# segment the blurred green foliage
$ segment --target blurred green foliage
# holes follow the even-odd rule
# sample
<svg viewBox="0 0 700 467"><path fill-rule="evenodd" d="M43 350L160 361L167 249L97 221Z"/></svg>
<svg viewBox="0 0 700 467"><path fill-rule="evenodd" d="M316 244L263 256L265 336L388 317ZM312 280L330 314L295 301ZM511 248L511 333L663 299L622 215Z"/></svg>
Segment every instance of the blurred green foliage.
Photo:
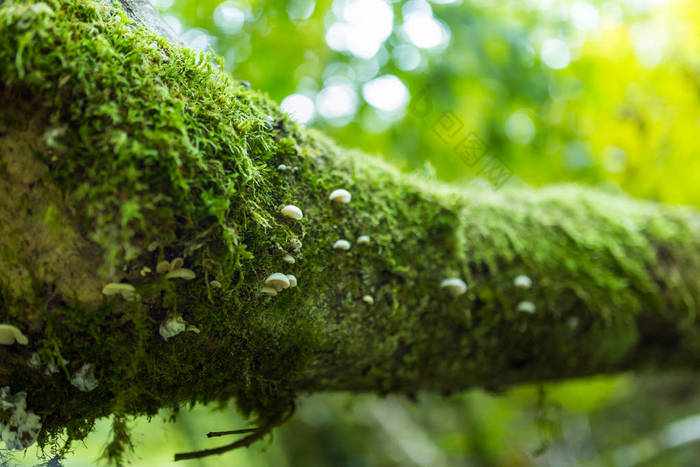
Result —
<svg viewBox="0 0 700 467"><path fill-rule="evenodd" d="M453 127L477 135L492 156L509 166L518 181L534 185L572 181L628 192L642 198L700 206L700 3L693 0L562 1L540 0L478 1L370 0L158 0L153 2L187 45L213 51L225 58L227 70L296 112L298 118L329 133L346 146L377 153L404 169L460 185L479 180L479 171L464 164L452 151L457 140L435 122L448 114ZM698 465L700 419L689 418L700 409L700 398L690 375L621 376L516 388L497 396L478 391L447 397L419 395L419 404L393 397L318 395L302 400L297 415L266 444L190 464L202 466L439 466ZM235 413L199 407L181 413L175 426L156 421L134 420L136 452L132 465L171 465L172 453L215 446L223 442L204 438L207 431L239 428L246 425ZM93 466L109 427L105 422L64 465ZM433 111L427 116L409 109L418 97L431 104ZM31 466L38 461L29 455L16 461Z"/></svg>

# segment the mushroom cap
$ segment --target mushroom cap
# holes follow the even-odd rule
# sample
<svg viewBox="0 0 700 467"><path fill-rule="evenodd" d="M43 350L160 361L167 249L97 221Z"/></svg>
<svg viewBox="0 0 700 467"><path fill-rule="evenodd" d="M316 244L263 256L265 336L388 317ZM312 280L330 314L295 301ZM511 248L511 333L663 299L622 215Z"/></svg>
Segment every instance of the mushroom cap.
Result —
<svg viewBox="0 0 700 467"><path fill-rule="evenodd" d="M216 288L222 288L222 285L220 281L216 280L212 280L211 282L210 280L210 286Z"/></svg>
<svg viewBox="0 0 700 467"><path fill-rule="evenodd" d="M517 306L517 311L521 312L530 313L534 313L536 312L536 308L535 304L529 301L521 301Z"/></svg>
<svg viewBox="0 0 700 467"><path fill-rule="evenodd" d="M277 291L290 287L290 281L287 275L280 273L274 273L270 275L265 279L265 285L273 288Z"/></svg>
<svg viewBox="0 0 700 467"><path fill-rule="evenodd" d="M0 344L5 345L13 345L15 342L21 345L28 345L28 339L17 327L7 324L0 324Z"/></svg>
<svg viewBox="0 0 700 467"><path fill-rule="evenodd" d="M462 279L456 278L447 278L442 281L440 285L441 288L445 288L451 295L455 297L461 295L465 293L467 289L467 285Z"/></svg>
<svg viewBox="0 0 700 467"><path fill-rule="evenodd" d="M261 293L272 296L277 295L277 291L275 288L266 286L261 288Z"/></svg>
<svg viewBox="0 0 700 467"><path fill-rule="evenodd" d="M157 264L156 268L156 272L160 274L167 273L170 269L170 262L166 261L161 261Z"/></svg>
<svg viewBox="0 0 700 467"><path fill-rule="evenodd" d="M358 245L361 244L368 244L370 241L370 237L366 235L362 235L357 238L356 242Z"/></svg>
<svg viewBox="0 0 700 467"><path fill-rule="evenodd" d="M350 192L344 189L337 189L330 193L329 200L333 201L345 203L349 203L352 197Z"/></svg>
<svg viewBox="0 0 700 467"><path fill-rule="evenodd" d="M192 270L185 268L180 268L175 270L174 270L165 275L165 279L170 279L179 278L187 280L195 279L196 275Z"/></svg>
<svg viewBox="0 0 700 467"><path fill-rule="evenodd" d="M105 295L113 295L120 294L123 296L133 296L135 289L133 285L125 283L109 283L103 287L102 293Z"/></svg>
<svg viewBox="0 0 700 467"><path fill-rule="evenodd" d="M291 274L289 274L285 276L287 277L289 281L290 287L296 287L297 285L297 280L295 276Z"/></svg>
<svg viewBox="0 0 700 467"><path fill-rule="evenodd" d="M532 285L532 281L528 276L524 275L517 275L519 276L515 277L514 282L515 287L525 289L529 289Z"/></svg>
<svg viewBox="0 0 700 467"><path fill-rule="evenodd" d="M336 249L345 250L349 250L351 246L349 242L350 241L348 241L344 239L339 239L333 244L333 248Z"/></svg>
<svg viewBox="0 0 700 467"><path fill-rule="evenodd" d="M372 296L370 295L367 295L363 296L362 300L366 303L372 305L370 304L374 304L374 300Z"/></svg>
<svg viewBox="0 0 700 467"><path fill-rule="evenodd" d="M303 214L300 208L297 207L293 205L287 205L282 208L281 213L285 216L294 219L298 220L303 218Z"/></svg>
<svg viewBox="0 0 700 467"><path fill-rule="evenodd" d="M284 261L290 264L294 264L296 262L294 257L288 254L287 254L283 257L283 261Z"/></svg>

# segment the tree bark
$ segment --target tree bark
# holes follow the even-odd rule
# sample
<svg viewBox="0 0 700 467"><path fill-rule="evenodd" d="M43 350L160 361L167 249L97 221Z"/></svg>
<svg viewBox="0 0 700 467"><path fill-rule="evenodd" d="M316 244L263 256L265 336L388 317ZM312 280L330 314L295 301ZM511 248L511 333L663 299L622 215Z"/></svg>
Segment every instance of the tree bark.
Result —
<svg viewBox="0 0 700 467"><path fill-rule="evenodd" d="M27 392L27 406L42 418L41 443L49 442L66 429L69 440L85 437L97 417L115 415L115 441L109 454L117 458L125 438L124 418L191 403L235 400L239 408L268 425L283 415L298 393L335 390L413 393L422 389L449 393L473 387L502 388L513 384L646 368L695 368L700 360L700 326L695 322L700 298L700 214L695 209L665 206L573 185L541 189L463 190L400 173L372 156L339 148L316 132L294 124L267 98L238 84L203 55L173 44L129 19L118 7L85 0L5 1L0 1L0 318L26 334L30 343L0 346L0 386ZM299 285L266 295L266 277L277 272L294 275ZM467 292L456 296L440 284L450 277L466 282ZM329 193L342 187L353 195L348 204L329 200ZM304 218L297 220L281 214L285 205L300 207ZM338 239L349 240L350 250L333 248Z"/></svg>

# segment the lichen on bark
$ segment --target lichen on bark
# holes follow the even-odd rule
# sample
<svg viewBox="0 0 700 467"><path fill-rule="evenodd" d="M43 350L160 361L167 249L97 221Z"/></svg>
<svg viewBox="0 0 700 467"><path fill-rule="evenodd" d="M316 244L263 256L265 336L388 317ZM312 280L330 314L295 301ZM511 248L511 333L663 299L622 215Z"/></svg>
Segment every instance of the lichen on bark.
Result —
<svg viewBox="0 0 700 467"><path fill-rule="evenodd" d="M207 56L170 43L131 22L121 10L95 1L0 1L0 188L5 195L0 209L0 321L16 325L29 336L30 345L1 348L0 385L28 391L28 403L43 420L42 444L66 431L69 440L84 438L96 418L114 414L117 438L108 453L117 458L127 440L125 417L196 403L236 401L239 408L265 424L285 413L298 393L331 390L413 393L424 389L448 392L479 386L495 388L523 382L658 366L694 367L700 359L695 318L700 300L700 218L697 211L642 202L581 187L561 186L542 190L464 191L401 173L374 158L338 147L318 133L292 123L267 97L239 85ZM296 276L299 285L272 296L260 293L266 277L275 271ZM191 280L165 278L156 265L179 257L197 276ZM199 329L163 340L158 331L161 321L177 316ZM95 365L98 388L83 393L69 381L87 363ZM467 293L454 298L439 286L448 277L459 277L469 285ZM107 283L131 283L135 299L100 293ZM349 204L331 202L327 195L341 187L353 193ZM289 203L303 210L301 221L281 216L280 209ZM525 274L534 282L529 289L518 288L513 280ZM43 365L36 371L26 363L38 351ZM350 251L332 249L341 237L352 242ZM517 310L525 300L536 306L533 314ZM354 243L361 234L371 237L367 245ZM46 376L48 363L61 369Z"/></svg>

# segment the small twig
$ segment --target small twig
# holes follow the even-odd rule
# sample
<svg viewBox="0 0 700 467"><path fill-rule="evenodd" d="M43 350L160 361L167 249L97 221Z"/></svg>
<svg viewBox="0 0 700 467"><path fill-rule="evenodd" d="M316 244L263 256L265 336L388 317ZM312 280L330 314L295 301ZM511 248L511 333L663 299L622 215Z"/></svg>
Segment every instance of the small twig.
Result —
<svg viewBox="0 0 700 467"><path fill-rule="evenodd" d="M215 448L185 453L180 453L175 455L174 460L177 461L191 459L201 458L213 455L218 455L242 447L247 447L259 440L270 432L276 427L287 421L293 414L295 410L295 404L292 402L287 413L278 417L273 418L270 422L260 427L219 432L209 432L206 437L226 436L224 435L252 433L233 443Z"/></svg>
<svg viewBox="0 0 700 467"><path fill-rule="evenodd" d="M217 432L209 432L206 436L210 438L213 437L225 436L227 435L242 434L254 432L261 428L258 427L256 428L251 428L234 430Z"/></svg>

